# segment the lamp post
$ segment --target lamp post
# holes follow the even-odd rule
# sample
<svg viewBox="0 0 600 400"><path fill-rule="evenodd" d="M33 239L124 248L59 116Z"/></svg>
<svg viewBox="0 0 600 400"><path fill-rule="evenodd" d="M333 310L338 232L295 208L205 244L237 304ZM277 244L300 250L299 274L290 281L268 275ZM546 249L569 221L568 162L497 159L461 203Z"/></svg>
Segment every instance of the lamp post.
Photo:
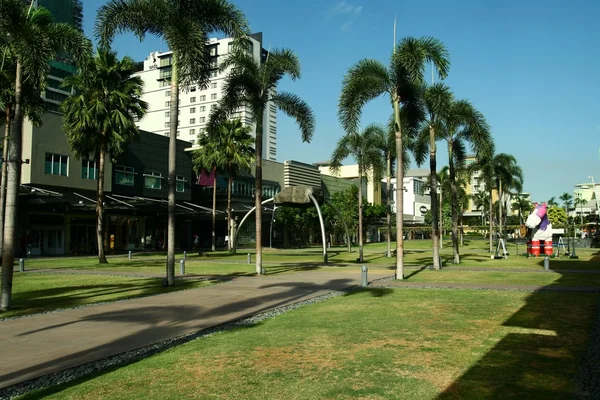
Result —
<svg viewBox="0 0 600 400"><path fill-rule="evenodd" d="M594 178L591 174L589 177L592 183L592 188L596 204L596 213L597 213L599 217L599 222L600 220L600 207L598 197L596 193Z"/></svg>
<svg viewBox="0 0 600 400"><path fill-rule="evenodd" d="M269 247L272 248L273 230L273 225L275 212L277 208L276 204L275 206L274 204L272 212L272 216L270 226L270 243Z"/></svg>

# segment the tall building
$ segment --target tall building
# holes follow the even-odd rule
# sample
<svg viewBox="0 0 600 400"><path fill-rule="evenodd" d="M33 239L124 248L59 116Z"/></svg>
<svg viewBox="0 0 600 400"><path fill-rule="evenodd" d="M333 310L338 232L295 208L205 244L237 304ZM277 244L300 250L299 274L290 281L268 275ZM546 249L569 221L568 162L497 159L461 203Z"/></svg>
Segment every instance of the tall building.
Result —
<svg viewBox="0 0 600 400"><path fill-rule="evenodd" d="M191 85L180 92L179 103L179 123L178 138L185 141L195 144L199 135L205 132L211 109L216 107L222 95L223 86L227 71L221 72L217 69L222 59L227 56L232 49L232 38L210 39L207 44L212 60L211 80L207 88L196 85ZM140 129L163 135L168 135L170 127L170 84L172 51L165 52L153 52L143 62L139 63L139 70L135 75L141 77L144 82L144 91L143 98L149 105L147 115L137 123ZM268 103L263 116L264 135L263 140L263 159L276 161L276 108L274 104ZM262 46L262 33L251 34L248 50L257 61L265 62L268 53ZM250 108L244 107L237 111L234 117L240 119L244 125L251 126L253 136L255 131L255 126Z"/></svg>
<svg viewBox="0 0 600 400"><path fill-rule="evenodd" d="M43 94L47 107L48 111L58 112L60 104L71 94L71 89L61 87L63 79L77 72L77 70L69 54L61 53L51 63L51 69L47 81L47 87ZM82 27L83 17L81 0L34 0L34 5L43 7L49 10L53 16L56 22L68 23L73 25L82 31Z"/></svg>

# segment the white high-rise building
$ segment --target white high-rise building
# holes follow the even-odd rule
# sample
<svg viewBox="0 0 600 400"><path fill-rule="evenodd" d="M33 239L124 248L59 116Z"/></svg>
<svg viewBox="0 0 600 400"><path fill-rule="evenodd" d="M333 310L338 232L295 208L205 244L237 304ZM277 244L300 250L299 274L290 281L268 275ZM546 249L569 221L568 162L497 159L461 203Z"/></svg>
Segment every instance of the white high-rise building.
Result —
<svg viewBox="0 0 600 400"><path fill-rule="evenodd" d="M204 133L209 119L211 109L216 106L221 97L227 71L222 73L217 69L220 63L230 52L233 39L229 38L222 39L209 39L208 44L214 68L211 72L211 79L207 89L196 85L192 85L180 91L179 102L179 120L178 139L189 141L192 145L196 143L199 134ZM158 134L168 135L170 122L170 84L172 51L151 53L146 60L140 63L139 71L134 74L141 77L144 82L144 90L143 99L150 105L145 117L138 122L138 128ZM268 103L263 116L264 135L263 140L263 159L276 161L276 108L274 104ZM248 50L253 56L255 60L265 61L268 53L262 46L262 33L255 33L250 36L251 45ZM238 118L245 124L252 127L252 135L256 134L251 111L248 107L242 107L233 117Z"/></svg>

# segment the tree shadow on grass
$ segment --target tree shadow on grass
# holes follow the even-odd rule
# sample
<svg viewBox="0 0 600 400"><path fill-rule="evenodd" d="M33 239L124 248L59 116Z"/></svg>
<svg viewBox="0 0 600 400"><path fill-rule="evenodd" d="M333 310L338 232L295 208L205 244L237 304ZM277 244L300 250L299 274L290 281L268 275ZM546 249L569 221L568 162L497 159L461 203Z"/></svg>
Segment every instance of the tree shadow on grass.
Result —
<svg viewBox="0 0 600 400"><path fill-rule="evenodd" d="M541 291L533 293L526 298L526 304L501 324L506 331L497 344L478 360L460 377L449 386L439 395L437 399L462 399L466 398L505 399L551 399L596 398L600 397L596 363L589 360L597 360L598 354L590 358L587 345L592 327L597 323L600 296L596 293L561 293ZM579 261L583 264L594 261ZM592 340L597 340L597 336L592 335Z"/></svg>
<svg viewBox="0 0 600 400"><path fill-rule="evenodd" d="M90 308L83 312L79 310L66 311L52 315L34 316L28 321L39 321L34 324L21 324L22 320L10 320L0 323L7 340L12 345L3 352L4 359L14 359L10 369L0 369L0 385L7 386L88 363L118 355L126 351L143 348L162 341L198 332L207 328L310 298L315 294L344 289L352 285L352 279L334 279L322 284L306 282L276 282L264 285L245 288L241 293L239 289L226 294L216 287L195 291L178 304L161 306L133 301L120 303L116 310L112 304ZM0 397L7 395L6 389L0 389ZM28 352L17 351L24 346L28 346ZM63 389L64 385L52 391L56 393ZM65 386L71 386L76 383L69 383ZM54 344L48 349L48 343Z"/></svg>

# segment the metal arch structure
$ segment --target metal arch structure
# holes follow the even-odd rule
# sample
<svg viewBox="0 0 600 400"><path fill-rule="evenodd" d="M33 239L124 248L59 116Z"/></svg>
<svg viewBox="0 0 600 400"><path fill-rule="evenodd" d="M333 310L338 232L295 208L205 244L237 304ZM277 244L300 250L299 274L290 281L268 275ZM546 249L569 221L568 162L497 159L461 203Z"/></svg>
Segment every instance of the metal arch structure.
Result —
<svg viewBox="0 0 600 400"><path fill-rule="evenodd" d="M309 195L310 199L316 207L318 215L321 228L323 251L323 258L325 265L328 261L327 250L327 245L324 221L322 214L321 209L316 199L313 195ZM243 224L250 215L256 210L256 206L255 206L247 212L240 222L234 233L233 238L233 243L232 250L234 254L236 254L237 244L237 240L238 232L240 231ZM341 213L337 207L331 203L332 202L327 201L338 214L343 223L346 233L347 240L348 246L348 251L351 252L350 237L346 222L343 219ZM263 205L274 201L274 198L275 197L262 201L261 205Z"/></svg>

